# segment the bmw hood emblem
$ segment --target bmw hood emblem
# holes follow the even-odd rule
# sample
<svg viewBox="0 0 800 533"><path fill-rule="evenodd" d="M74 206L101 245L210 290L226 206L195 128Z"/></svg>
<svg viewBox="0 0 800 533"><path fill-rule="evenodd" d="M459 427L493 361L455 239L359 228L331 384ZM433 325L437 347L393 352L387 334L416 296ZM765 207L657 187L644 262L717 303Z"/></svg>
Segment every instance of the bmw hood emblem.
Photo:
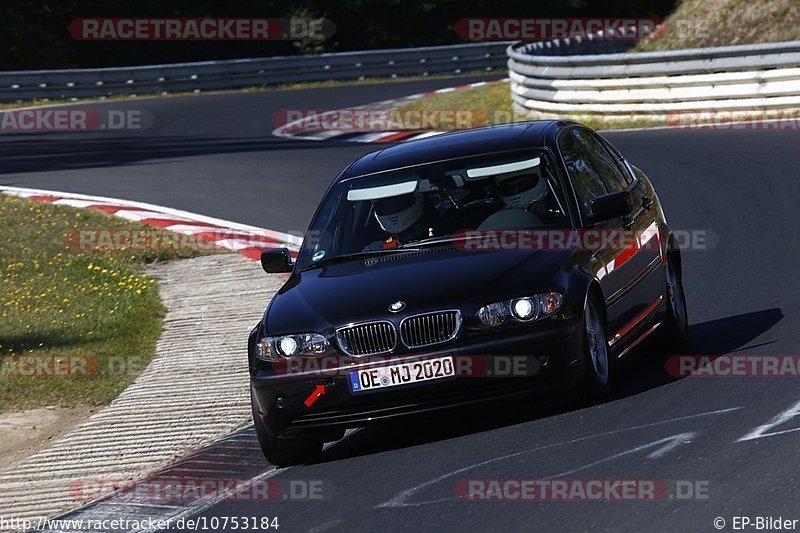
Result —
<svg viewBox="0 0 800 533"><path fill-rule="evenodd" d="M389 305L389 311L395 313L402 311L406 306L405 302L401 301L397 301Z"/></svg>

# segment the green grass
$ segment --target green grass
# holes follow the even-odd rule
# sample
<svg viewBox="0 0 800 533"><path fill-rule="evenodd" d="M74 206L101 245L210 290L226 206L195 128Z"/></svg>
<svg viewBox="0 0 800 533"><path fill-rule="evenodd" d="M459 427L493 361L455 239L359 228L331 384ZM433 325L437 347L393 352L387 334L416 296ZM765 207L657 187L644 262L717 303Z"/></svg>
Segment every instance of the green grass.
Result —
<svg viewBox="0 0 800 533"><path fill-rule="evenodd" d="M118 395L148 363L154 355L165 312L154 280L140 272L144 263L197 255L201 252L171 247L141 251L123 250L80 250L69 244L75 230L125 230L139 233L151 231L145 227L95 211L70 208L0 194L0 322L0 412L54 405L64 407L105 405ZM59 360L71 364L77 375L70 375L63 365L55 372ZM21 363L47 362L51 368L27 366ZM36 375L26 376L32 370Z"/></svg>
<svg viewBox="0 0 800 533"><path fill-rule="evenodd" d="M419 99L401 107L399 111L401 115L405 111L465 111L467 116L472 118L466 126L477 127L488 125L531 120L524 115L515 113L512 108L508 83L493 83L487 85L454 92L436 94ZM570 115L562 117L572 119L583 123L595 129L603 130L642 127L664 126L666 122L647 119L639 119L627 117L621 118L611 118L595 115Z"/></svg>

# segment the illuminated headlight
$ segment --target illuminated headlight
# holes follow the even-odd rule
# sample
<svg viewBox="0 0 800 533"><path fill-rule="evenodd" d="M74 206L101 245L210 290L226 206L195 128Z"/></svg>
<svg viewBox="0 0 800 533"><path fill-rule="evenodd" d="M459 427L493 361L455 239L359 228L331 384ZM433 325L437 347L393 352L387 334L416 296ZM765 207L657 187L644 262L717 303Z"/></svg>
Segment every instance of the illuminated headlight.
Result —
<svg viewBox="0 0 800 533"><path fill-rule="evenodd" d="M538 305L536 299L537 298L522 298L511 301L511 311L514 317L523 321L529 321L536 318Z"/></svg>
<svg viewBox="0 0 800 533"><path fill-rule="evenodd" d="M510 317L520 322L528 322L542 319L557 312L563 304L563 294L556 292L549 292L527 297L518 298L503 302L498 302L481 307L476 314L481 324L488 327L493 327L501 325Z"/></svg>
<svg viewBox="0 0 800 533"><path fill-rule="evenodd" d="M278 352L282 355L287 356L291 356L296 355L299 345L296 339L292 337L280 337L277 342L277 346Z"/></svg>
<svg viewBox="0 0 800 533"><path fill-rule="evenodd" d="M328 341L321 335L314 333L299 334L271 337L264 337L256 346L256 357L261 360L273 362L285 357L302 356L330 355L334 353L333 349Z"/></svg>

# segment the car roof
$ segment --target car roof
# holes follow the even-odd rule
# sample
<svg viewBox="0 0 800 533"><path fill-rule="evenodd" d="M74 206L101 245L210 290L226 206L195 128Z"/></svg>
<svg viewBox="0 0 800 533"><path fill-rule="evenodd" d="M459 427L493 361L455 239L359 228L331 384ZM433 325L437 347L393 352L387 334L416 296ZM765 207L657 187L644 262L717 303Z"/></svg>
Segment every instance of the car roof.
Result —
<svg viewBox="0 0 800 533"><path fill-rule="evenodd" d="M401 143L387 148L366 154L349 166L337 181L350 178L398 168L489 153L546 146L547 135L572 122L559 120L541 120L497 125L467 130L456 131Z"/></svg>

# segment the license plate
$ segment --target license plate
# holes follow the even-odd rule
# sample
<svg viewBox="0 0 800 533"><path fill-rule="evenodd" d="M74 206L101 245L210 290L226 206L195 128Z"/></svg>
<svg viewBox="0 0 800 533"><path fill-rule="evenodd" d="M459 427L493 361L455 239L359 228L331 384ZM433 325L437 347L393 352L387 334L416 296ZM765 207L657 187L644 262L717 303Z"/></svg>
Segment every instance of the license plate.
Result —
<svg viewBox="0 0 800 533"><path fill-rule="evenodd" d="M362 392L409 384L448 378L455 375L453 356L434 358L367 369L350 371L351 392Z"/></svg>

